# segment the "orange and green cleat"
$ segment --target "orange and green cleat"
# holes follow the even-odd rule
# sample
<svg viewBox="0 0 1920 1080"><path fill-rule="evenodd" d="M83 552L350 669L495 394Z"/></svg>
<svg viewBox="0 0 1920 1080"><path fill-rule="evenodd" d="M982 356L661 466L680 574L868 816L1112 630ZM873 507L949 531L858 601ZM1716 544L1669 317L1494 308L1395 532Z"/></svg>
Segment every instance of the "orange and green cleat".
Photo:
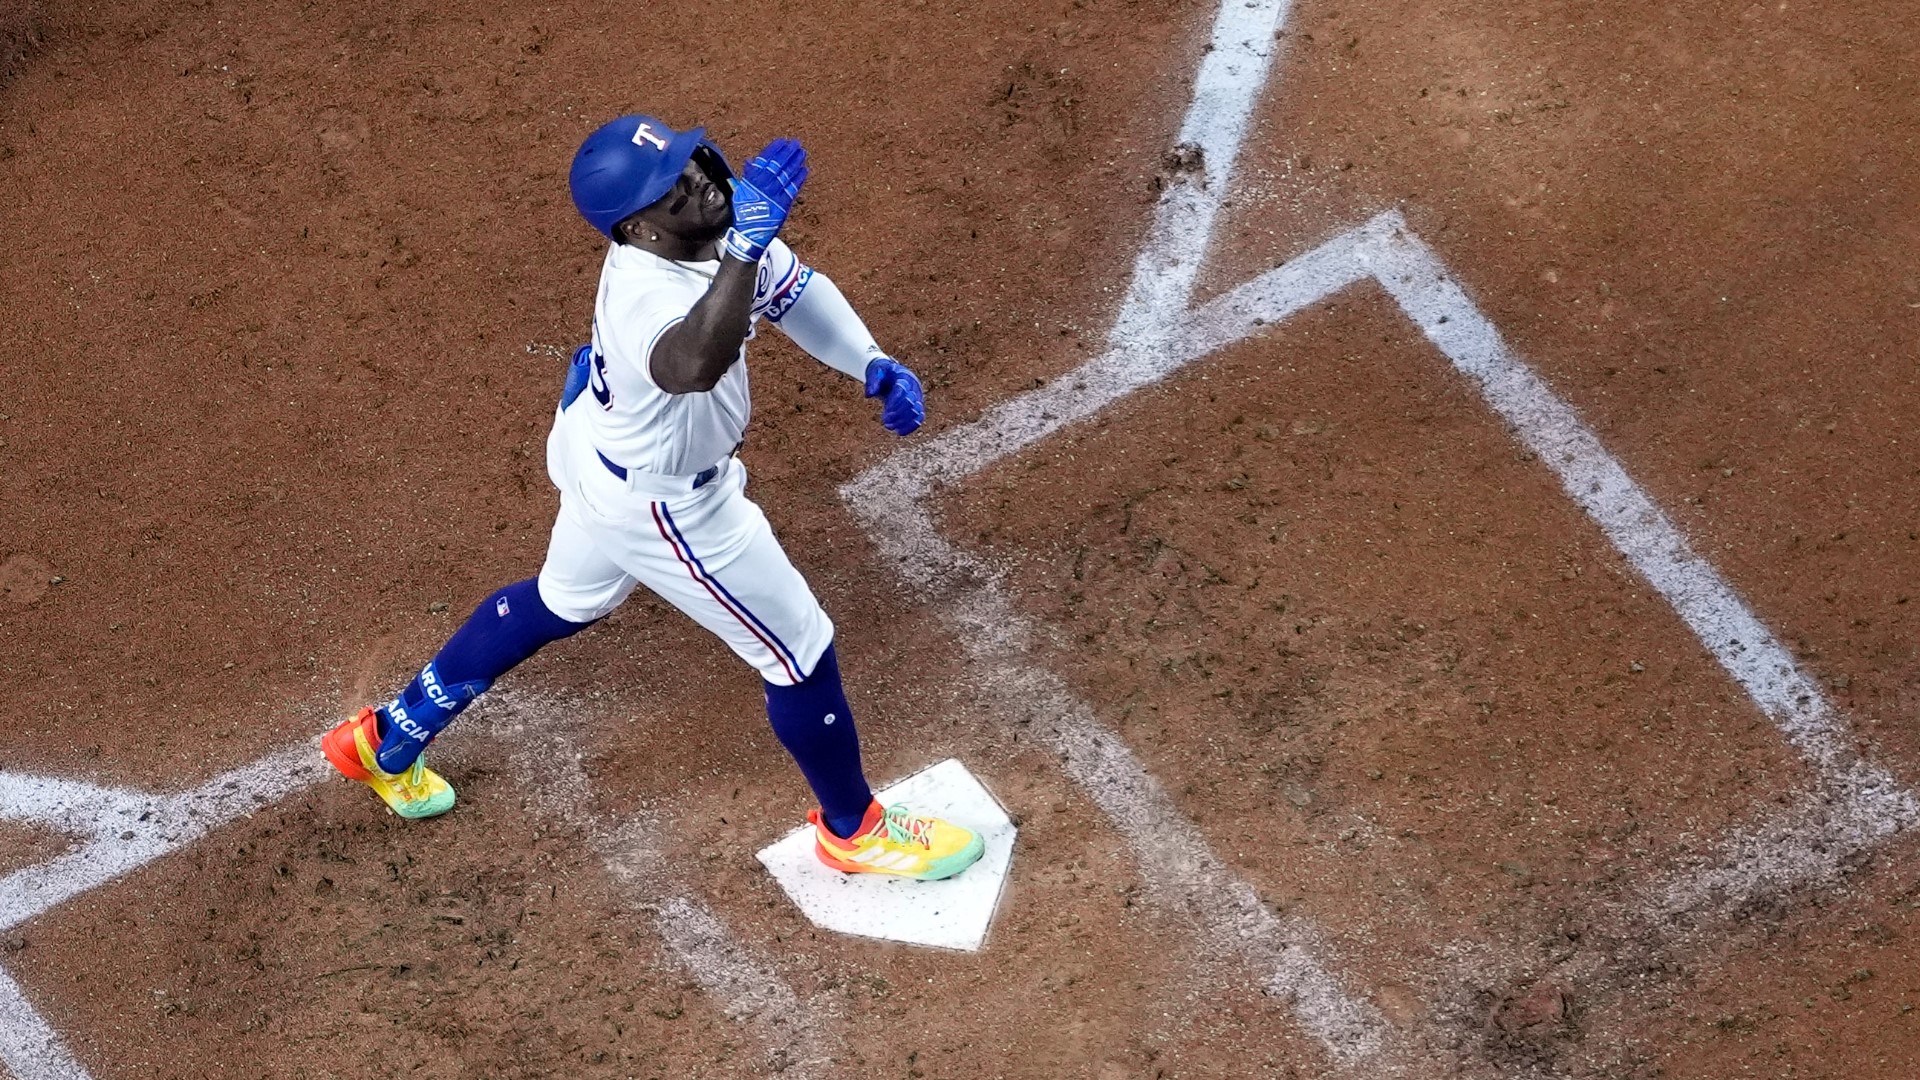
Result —
<svg viewBox="0 0 1920 1080"><path fill-rule="evenodd" d="M375 710L369 707L333 728L322 739L323 752L328 761L344 776L365 784L381 797L393 813L409 820L442 815L454 807L455 791L443 778L424 765L424 752L403 773L387 773L378 767L376 755L379 743Z"/></svg>
<svg viewBox="0 0 1920 1080"><path fill-rule="evenodd" d="M920 880L938 880L954 876L979 860L985 847L981 838L973 831L934 817L914 815L905 806L884 807L876 800L869 807L858 831L850 838L839 838L827 826L819 809L809 812L808 819L815 828L816 854L827 866L849 873L875 873L895 875Z"/></svg>

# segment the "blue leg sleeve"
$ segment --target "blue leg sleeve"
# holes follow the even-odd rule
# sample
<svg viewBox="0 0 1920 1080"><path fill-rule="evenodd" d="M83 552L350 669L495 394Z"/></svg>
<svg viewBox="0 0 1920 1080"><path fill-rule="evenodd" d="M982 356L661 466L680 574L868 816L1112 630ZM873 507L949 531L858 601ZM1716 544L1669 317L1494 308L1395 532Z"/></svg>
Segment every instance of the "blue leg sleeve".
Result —
<svg viewBox="0 0 1920 1080"><path fill-rule="evenodd" d="M857 734L841 680L834 648L830 643L808 678L791 687L766 683L766 708L775 734L796 761L817 798L829 828L842 837L850 836L859 826L873 798L862 769Z"/></svg>
<svg viewBox="0 0 1920 1080"><path fill-rule="evenodd" d="M496 679L552 641L572 635L590 624L573 622L555 615L538 596L537 579L528 579L503 588L484 600L434 657L394 699L379 710L380 746L377 757L380 768L394 774L410 767L427 744Z"/></svg>

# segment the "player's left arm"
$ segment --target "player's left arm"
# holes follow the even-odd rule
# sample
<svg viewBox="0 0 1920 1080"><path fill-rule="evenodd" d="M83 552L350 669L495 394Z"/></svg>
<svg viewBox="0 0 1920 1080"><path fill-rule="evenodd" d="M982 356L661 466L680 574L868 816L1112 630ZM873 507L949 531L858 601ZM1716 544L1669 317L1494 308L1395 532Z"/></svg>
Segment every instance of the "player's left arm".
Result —
<svg viewBox="0 0 1920 1080"><path fill-rule="evenodd" d="M772 287L765 301L765 315L803 349L819 361L864 383L866 396L883 398L882 423L893 433L907 436L925 421L924 393L916 374L884 351L841 291L829 277L793 259L789 268L774 267Z"/></svg>

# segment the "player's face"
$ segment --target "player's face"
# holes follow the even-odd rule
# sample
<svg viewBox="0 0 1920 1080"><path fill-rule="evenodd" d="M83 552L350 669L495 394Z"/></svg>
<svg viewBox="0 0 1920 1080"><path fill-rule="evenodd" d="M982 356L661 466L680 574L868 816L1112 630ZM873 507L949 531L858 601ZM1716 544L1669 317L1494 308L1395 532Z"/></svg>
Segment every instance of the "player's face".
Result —
<svg viewBox="0 0 1920 1080"><path fill-rule="evenodd" d="M644 219L664 232L695 242L706 242L719 238L732 223L732 209L730 195L693 161L689 161L668 194L641 212Z"/></svg>

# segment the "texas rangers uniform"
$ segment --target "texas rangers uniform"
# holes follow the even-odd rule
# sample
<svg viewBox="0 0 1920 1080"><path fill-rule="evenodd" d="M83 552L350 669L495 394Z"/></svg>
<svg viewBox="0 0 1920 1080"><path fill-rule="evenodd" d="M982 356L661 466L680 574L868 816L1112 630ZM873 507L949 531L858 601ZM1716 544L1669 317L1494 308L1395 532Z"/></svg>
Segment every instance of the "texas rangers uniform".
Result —
<svg viewBox="0 0 1920 1080"><path fill-rule="evenodd" d="M627 116L602 125L581 144L568 179L576 208L609 242L595 303L592 341L576 352L548 443L548 470L561 499L542 570L489 595L398 695L335 726L322 739L323 754L343 775L368 785L398 815L418 819L444 814L456 803L452 785L424 764L425 748L463 709L518 663L608 614L642 583L718 636L761 674L769 722L819 800L810 813L819 859L833 869L932 880L956 875L981 857L982 839L968 828L875 800L861 766L857 732L836 659L833 625L745 492L746 469L736 458L751 416L745 348L762 318L779 324L810 356L864 383L866 396L882 400L882 426L907 436L925 420L920 382L906 366L884 353L829 277L813 274L776 235L808 175L805 150L793 139L775 140L736 177L701 129L680 132L651 117Z"/></svg>
<svg viewBox="0 0 1920 1080"><path fill-rule="evenodd" d="M548 441L548 473L561 493L561 504L538 581L541 597L555 614L578 623L601 618L621 603L638 583L645 585L718 636L772 684L799 683L832 639L834 626L784 552L759 507L743 494L748 470L736 457L751 415L746 348L710 392L672 395L655 385L647 363L654 343L702 297L719 263L676 263L629 245L611 245L602 270L584 390L562 404ZM775 239L761 261L752 319L778 318L812 277L785 243Z"/></svg>

